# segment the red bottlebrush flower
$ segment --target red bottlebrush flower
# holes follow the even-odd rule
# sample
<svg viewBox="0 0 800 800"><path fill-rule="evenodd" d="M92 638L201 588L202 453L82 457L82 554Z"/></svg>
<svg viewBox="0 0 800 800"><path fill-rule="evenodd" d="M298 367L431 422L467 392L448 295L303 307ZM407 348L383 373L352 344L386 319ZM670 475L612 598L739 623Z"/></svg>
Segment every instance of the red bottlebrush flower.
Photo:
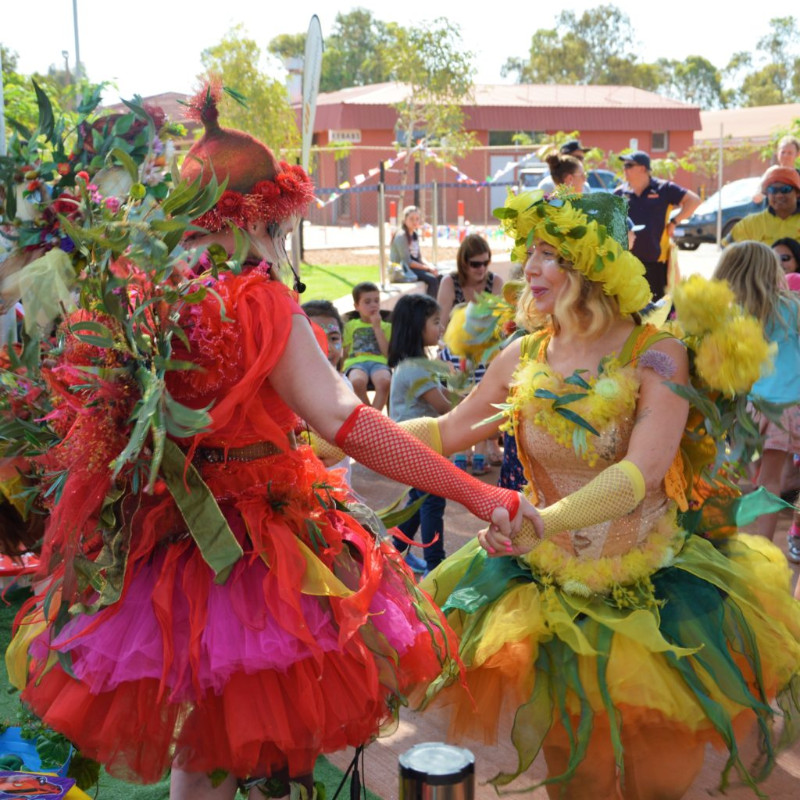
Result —
<svg viewBox="0 0 800 800"><path fill-rule="evenodd" d="M300 183L294 173L289 171L277 173L276 180L279 185L282 192L289 193L296 193L300 187Z"/></svg>
<svg viewBox="0 0 800 800"><path fill-rule="evenodd" d="M239 216L243 209L243 205L244 201L242 195L237 192L228 190L223 193L218 202L217 209L221 215L230 218L235 218Z"/></svg>
<svg viewBox="0 0 800 800"><path fill-rule="evenodd" d="M280 195L280 187L273 181L266 180L256 183L253 189L253 193L261 196L267 200L276 200Z"/></svg>
<svg viewBox="0 0 800 800"><path fill-rule="evenodd" d="M76 175L76 179L88 184L90 178L89 173L84 170L80 170Z"/></svg>
<svg viewBox="0 0 800 800"><path fill-rule="evenodd" d="M212 76L203 86L188 102L186 117L191 120L207 124L216 125L218 118L218 111L217 106L222 96L222 82L220 76Z"/></svg>
<svg viewBox="0 0 800 800"><path fill-rule="evenodd" d="M159 106L146 103L142 105L144 109L151 118L157 132L163 126L166 119L166 115L163 109Z"/></svg>
<svg viewBox="0 0 800 800"><path fill-rule="evenodd" d="M517 325L512 319L503 323L502 330L504 336L509 336L517 330Z"/></svg>

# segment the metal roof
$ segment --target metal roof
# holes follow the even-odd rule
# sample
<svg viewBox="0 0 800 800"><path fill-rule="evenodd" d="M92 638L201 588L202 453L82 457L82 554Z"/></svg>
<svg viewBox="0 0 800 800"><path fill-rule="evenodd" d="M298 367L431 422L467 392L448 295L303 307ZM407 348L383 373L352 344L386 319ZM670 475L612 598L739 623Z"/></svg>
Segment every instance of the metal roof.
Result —
<svg viewBox="0 0 800 800"><path fill-rule="evenodd" d="M699 107L664 97L655 93L629 86L498 84L475 85L472 101L462 104L470 128L477 130L617 130L621 131L662 130L697 130L701 127ZM319 95L315 126L316 130L337 129L394 129L397 115L393 106L407 98L409 89L405 83L383 83L369 86L353 87Z"/></svg>

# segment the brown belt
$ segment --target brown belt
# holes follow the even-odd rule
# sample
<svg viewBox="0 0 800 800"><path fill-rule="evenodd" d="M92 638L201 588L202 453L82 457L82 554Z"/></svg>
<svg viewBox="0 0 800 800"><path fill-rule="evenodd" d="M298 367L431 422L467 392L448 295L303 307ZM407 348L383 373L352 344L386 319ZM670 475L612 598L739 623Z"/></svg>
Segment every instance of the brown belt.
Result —
<svg viewBox="0 0 800 800"><path fill-rule="evenodd" d="M198 463L210 464L223 463L227 461L251 461L281 454L284 450L271 442L259 442L250 445L234 448L201 447L196 450L193 460ZM291 449L291 443L287 440L287 449Z"/></svg>

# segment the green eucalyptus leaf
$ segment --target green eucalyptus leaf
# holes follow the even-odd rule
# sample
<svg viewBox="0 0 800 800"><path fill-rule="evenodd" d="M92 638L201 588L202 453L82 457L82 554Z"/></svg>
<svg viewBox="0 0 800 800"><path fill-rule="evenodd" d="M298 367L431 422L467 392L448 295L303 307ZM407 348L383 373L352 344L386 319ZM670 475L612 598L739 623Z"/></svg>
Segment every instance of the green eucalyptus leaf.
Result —
<svg viewBox="0 0 800 800"><path fill-rule="evenodd" d="M579 415L569 409L561 407L555 409L556 413L558 413L575 424L581 427L599 437L599 434L593 426Z"/></svg>
<svg viewBox="0 0 800 800"><path fill-rule="evenodd" d="M198 178L195 182L189 183L185 181L181 181L169 194L161 205L161 207L165 215L178 215L182 214L184 210L190 206L200 192L200 179Z"/></svg>
<svg viewBox="0 0 800 800"><path fill-rule="evenodd" d="M125 464L135 459L143 447L165 390L163 379L158 378L144 368L140 368L137 373L138 382L143 389L142 396L135 406L132 416L136 421L126 448L112 461L113 473L115 479Z"/></svg>
<svg viewBox="0 0 800 800"><path fill-rule="evenodd" d="M184 432L181 438L200 433L207 429L211 424L211 417L209 413L212 404L200 409L193 409L178 402L165 390L165 401L168 424L171 422L178 426Z"/></svg>
<svg viewBox="0 0 800 800"><path fill-rule="evenodd" d="M134 183L138 182L139 174L138 166L136 164L127 152L118 147L111 150L109 157L118 161L126 170L129 176Z"/></svg>
<svg viewBox="0 0 800 800"><path fill-rule="evenodd" d="M161 465L161 473L205 561L215 573L215 582L223 584L234 565L242 557L243 552L211 492L194 466L186 461L186 456L176 443L168 439L164 446L164 455Z"/></svg>
<svg viewBox="0 0 800 800"><path fill-rule="evenodd" d="M154 230L166 232L179 232L182 237L188 227L186 222L180 219L170 218L172 219L154 220L149 224Z"/></svg>
<svg viewBox="0 0 800 800"><path fill-rule="evenodd" d="M101 348L112 348L115 340L90 334L73 333L75 337L80 341L87 344Z"/></svg>
<svg viewBox="0 0 800 800"><path fill-rule="evenodd" d="M36 97L38 109L38 130L48 141L52 140L54 129L55 120L52 105L48 97L35 80L32 81Z"/></svg>
<svg viewBox="0 0 800 800"><path fill-rule="evenodd" d="M159 402L152 416L151 423L151 432L152 452L147 486L145 487L145 491L150 492L153 490L157 479L160 465L163 458L166 441L166 427L165 416L162 406Z"/></svg>
<svg viewBox="0 0 800 800"><path fill-rule="evenodd" d="M208 294L206 287L202 286L198 286L193 288L191 292L183 295L183 301L188 304L196 304L202 302Z"/></svg>
<svg viewBox="0 0 800 800"><path fill-rule="evenodd" d="M392 511L383 515L379 515L382 522L386 528L390 528L395 527L411 519L418 510L429 495L426 494L419 497L417 500L401 509Z"/></svg>
<svg viewBox="0 0 800 800"><path fill-rule="evenodd" d="M112 127L112 132L114 136L123 136L130 131L135 118L134 114L125 114L116 119Z"/></svg>
<svg viewBox="0 0 800 800"><path fill-rule="evenodd" d="M585 370L576 370L573 374L566 378L564 382L568 384L580 386L582 388L589 390L591 387L589 383L578 373L587 371Z"/></svg>
<svg viewBox="0 0 800 800"><path fill-rule="evenodd" d="M113 341L113 335L110 329L101 323L89 319L84 321L80 321L70 324L69 328L72 333L88 332Z"/></svg>
<svg viewBox="0 0 800 800"><path fill-rule="evenodd" d="M553 407L558 408L580 400L585 399L586 395L585 391L578 393L569 393L561 395L553 402Z"/></svg>

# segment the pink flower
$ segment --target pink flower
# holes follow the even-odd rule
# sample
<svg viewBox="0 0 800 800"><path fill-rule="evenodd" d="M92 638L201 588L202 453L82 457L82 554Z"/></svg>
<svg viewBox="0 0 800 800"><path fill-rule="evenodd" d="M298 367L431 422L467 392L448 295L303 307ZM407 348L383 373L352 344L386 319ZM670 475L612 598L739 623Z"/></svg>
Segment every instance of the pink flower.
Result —
<svg viewBox="0 0 800 800"><path fill-rule="evenodd" d="M105 207L113 214L116 214L119 210L121 204L118 198L113 196L105 197L104 203Z"/></svg>

